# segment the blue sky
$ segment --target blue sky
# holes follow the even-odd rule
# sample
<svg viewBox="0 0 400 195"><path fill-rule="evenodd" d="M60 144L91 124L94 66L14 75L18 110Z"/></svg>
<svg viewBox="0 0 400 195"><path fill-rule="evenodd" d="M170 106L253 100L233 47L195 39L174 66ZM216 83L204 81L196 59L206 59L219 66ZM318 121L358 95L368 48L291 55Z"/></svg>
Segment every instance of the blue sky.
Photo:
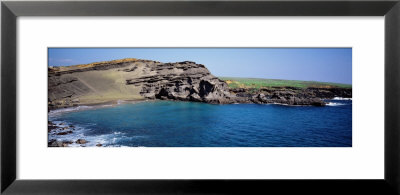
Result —
<svg viewBox="0 0 400 195"><path fill-rule="evenodd" d="M49 66L64 66L127 58L135 58L153 60L164 62L176 62L189 60L198 63L203 64L210 70L213 75L218 76L281 79L296 80L319 81L352 84L352 48L48 48Z"/></svg>

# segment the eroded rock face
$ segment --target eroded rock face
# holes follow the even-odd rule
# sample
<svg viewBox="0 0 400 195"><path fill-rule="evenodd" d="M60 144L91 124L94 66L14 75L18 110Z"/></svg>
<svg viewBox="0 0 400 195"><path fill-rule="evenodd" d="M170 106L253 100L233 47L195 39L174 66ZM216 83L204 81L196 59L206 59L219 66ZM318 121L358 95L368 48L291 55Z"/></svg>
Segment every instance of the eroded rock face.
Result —
<svg viewBox="0 0 400 195"><path fill-rule="evenodd" d="M228 85L223 81L212 75L204 65L189 61L174 63L165 63L147 60L134 60L116 64L112 61L103 63L98 67L88 66L84 65L58 68L49 68L48 87L49 109L74 106L82 104L95 103L99 103L103 100L105 101L151 99L193 101L220 104L233 103L235 97L229 92Z"/></svg>
<svg viewBox="0 0 400 195"><path fill-rule="evenodd" d="M290 105L303 105L324 106L326 103L321 99L331 99L336 97L351 98L352 96L352 88L307 88L281 87L268 88L270 89L264 88L259 89L251 88L240 88L230 89L230 92L236 96L236 101L239 103L246 103L269 104L274 103Z"/></svg>
<svg viewBox="0 0 400 195"><path fill-rule="evenodd" d="M212 75L204 65L194 63L189 61L184 61L186 62L174 63L156 64L151 67L151 71L156 71L157 75L139 77L135 79L127 80L127 85L132 85L143 86L140 94L149 99L160 99L167 100L165 99L187 101L193 101L220 104L233 103L235 98L229 91L228 85L223 81Z"/></svg>

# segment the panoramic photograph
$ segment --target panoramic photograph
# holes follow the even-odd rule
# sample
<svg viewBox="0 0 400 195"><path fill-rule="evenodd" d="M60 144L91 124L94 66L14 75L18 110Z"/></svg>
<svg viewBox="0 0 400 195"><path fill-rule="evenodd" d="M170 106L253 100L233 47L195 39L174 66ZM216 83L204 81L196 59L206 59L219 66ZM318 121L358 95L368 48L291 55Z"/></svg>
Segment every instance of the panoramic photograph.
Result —
<svg viewBox="0 0 400 195"><path fill-rule="evenodd" d="M352 48L48 48L48 147L352 147Z"/></svg>

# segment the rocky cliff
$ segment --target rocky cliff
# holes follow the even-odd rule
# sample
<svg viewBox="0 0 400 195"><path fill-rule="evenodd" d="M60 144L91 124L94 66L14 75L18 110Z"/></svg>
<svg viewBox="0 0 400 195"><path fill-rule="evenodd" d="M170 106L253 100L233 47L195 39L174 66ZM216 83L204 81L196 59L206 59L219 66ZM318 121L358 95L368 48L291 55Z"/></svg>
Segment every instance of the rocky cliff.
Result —
<svg viewBox="0 0 400 195"><path fill-rule="evenodd" d="M233 103L235 97L229 91L228 85L223 81L212 75L204 65L188 61L176 63L163 63L155 61L133 59L125 60L112 61L93 64L64 67L49 68L48 81L48 101L50 109L55 108L73 106L81 104L100 103L108 101L125 100L156 99L166 99L186 101L193 101L220 104Z"/></svg>
<svg viewBox="0 0 400 195"><path fill-rule="evenodd" d="M236 101L242 103L250 103L267 104L274 103L292 105L304 105L325 106L323 99L331 99L337 97L348 98L352 97L352 88L307 88L285 87L274 87L272 88L263 88L259 89L251 88L240 88L230 89L230 92L236 96Z"/></svg>
<svg viewBox="0 0 400 195"><path fill-rule="evenodd" d="M212 75L204 65L195 63L190 61L184 61L186 62L157 64L150 67L150 71L157 73L154 75L144 75L141 77L126 80L126 85L133 85L142 87L140 94L149 99L166 99L188 101L193 101L219 104L232 103L234 97L229 91L228 85L223 81Z"/></svg>
<svg viewBox="0 0 400 195"><path fill-rule="evenodd" d="M240 88L232 89L228 87L227 83L212 75L204 65L189 61L173 63L164 63L156 61L135 59L134 58L72 66L62 67L49 67L48 72L48 102L49 110L56 108L75 106L85 104L92 104L123 100L133 100L156 99L169 100L192 101L218 104L241 103L278 103L292 105L311 105L322 106L326 104L320 98L346 97L351 97L351 89L335 88L323 89L325 88L308 88L306 89L286 87L263 89L247 89Z"/></svg>

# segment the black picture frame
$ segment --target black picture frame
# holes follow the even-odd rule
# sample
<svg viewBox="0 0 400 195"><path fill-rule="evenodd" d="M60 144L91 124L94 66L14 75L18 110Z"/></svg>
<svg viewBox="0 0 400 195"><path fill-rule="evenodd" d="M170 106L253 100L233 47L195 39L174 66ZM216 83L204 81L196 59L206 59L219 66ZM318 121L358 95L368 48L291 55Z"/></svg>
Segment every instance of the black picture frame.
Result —
<svg viewBox="0 0 400 195"><path fill-rule="evenodd" d="M6 194L262 194L266 193L279 194L346 194L350 193L399 194L400 190L400 132L400 97L400 5L399 0L342 0L338 1L314 0L293 0L225 1L221 0L209 1L196 1L175 0L171 1L25 1L1 1L1 8L1 154L1 193ZM17 44L16 36L17 30L16 21L18 16L385 16L385 142L385 174L383 180L24 180L16 179L16 141L16 102L17 96L16 89L16 72L17 68L16 59Z"/></svg>

